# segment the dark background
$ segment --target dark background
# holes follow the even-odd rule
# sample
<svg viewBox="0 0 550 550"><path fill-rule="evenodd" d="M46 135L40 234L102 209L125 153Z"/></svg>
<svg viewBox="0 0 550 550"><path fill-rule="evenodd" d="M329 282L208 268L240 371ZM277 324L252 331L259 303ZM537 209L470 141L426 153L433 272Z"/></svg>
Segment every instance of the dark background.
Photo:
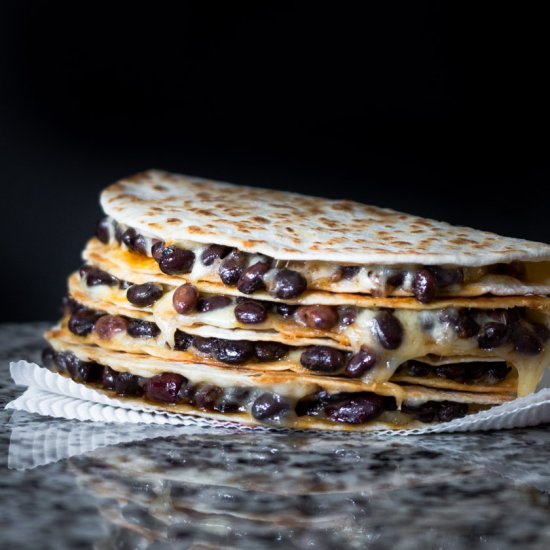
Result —
<svg viewBox="0 0 550 550"><path fill-rule="evenodd" d="M461 3L388 3L359 12L337 2L328 8L296 2L178 2L178 12L158 1L141 8L137 4L0 2L0 211L2 243L2 320L55 319L68 272L80 265L79 254L99 215L98 194L103 187L121 177L151 167L248 184L358 200L534 240L550 241L548 215L548 88L544 86L548 63L547 18L528 7L466 7Z"/></svg>

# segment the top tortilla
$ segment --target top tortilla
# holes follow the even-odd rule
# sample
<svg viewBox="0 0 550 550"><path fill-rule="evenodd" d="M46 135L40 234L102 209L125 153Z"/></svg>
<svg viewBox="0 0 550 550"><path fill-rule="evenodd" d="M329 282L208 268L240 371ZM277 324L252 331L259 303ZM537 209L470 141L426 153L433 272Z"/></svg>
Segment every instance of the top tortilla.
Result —
<svg viewBox="0 0 550 550"><path fill-rule="evenodd" d="M455 264L465 266L478 266L515 261L550 261L550 245L502 236L487 232L449 224L347 200L333 200L280 191L262 189L173 174L157 170L149 170L124 179L105 189L101 196L101 204L106 214L123 224L131 226L144 233L167 242L189 241L221 244L238 248L244 251L264 254L280 260L316 260L338 262L344 264Z"/></svg>

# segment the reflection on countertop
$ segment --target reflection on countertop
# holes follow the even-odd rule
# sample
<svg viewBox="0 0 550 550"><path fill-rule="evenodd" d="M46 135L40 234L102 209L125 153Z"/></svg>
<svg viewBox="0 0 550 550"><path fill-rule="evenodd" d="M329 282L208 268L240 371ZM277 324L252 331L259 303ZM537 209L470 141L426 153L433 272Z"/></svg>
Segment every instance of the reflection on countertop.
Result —
<svg viewBox="0 0 550 550"><path fill-rule="evenodd" d="M176 549L237 548L403 548L546 548L550 546L550 432L547 426L502 432L396 437L336 433L320 434L240 431L235 429L102 424L45 418L25 413L0 411L0 449L6 458L0 474L4 513L0 523L0 546L18 548ZM0 329L0 357L4 365L0 382L0 398L3 404L20 392L7 379L6 359L33 358L39 346L39 327L29 325L18 331L12 327Z"/></svg>

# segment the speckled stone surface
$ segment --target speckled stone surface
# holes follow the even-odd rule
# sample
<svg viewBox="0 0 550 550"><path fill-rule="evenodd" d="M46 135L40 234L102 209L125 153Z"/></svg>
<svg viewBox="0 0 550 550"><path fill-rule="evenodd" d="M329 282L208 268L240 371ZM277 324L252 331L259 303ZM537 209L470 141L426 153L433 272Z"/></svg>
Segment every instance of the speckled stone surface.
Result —
<svg viewBox="0 0 550 550"><path fill-rule="evenodd" d="M130 549L284 548L455 549L550 548L550 426L503 432L387 438L354 434L254 433L227 429L151 426L105 425L55 419L1 410L0 443L0 492L2 503L0 518L0 548L61 549L65 548ZM8 362L14 359L36 360L41 347L40 334L45 325L0 325L0 402L2 406L22 391L9 381Z"/></svg>

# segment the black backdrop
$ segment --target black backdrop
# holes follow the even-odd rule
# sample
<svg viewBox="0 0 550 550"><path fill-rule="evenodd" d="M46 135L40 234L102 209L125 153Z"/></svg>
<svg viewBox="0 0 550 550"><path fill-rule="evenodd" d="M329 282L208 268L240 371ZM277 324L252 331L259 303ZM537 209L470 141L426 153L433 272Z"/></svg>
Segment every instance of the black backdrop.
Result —
<svg viewBox="0 0 550 550"><path fill-rule="evenodd" d="M80 264L79 253L100 214L96 199L101 188L122 176L152 167L249 184L359 200L534 240L550 241L548 214L548 90L544 85L549 50L543 14L520 7L510 10L445 3L388 3L359 12L339 2L327 8L304 3L230 2L153 3L145 8L118 3L76 2L65 4L32 1L0 3L0 157L2 261L2 320L54 319L67 274Z"/></svg>

